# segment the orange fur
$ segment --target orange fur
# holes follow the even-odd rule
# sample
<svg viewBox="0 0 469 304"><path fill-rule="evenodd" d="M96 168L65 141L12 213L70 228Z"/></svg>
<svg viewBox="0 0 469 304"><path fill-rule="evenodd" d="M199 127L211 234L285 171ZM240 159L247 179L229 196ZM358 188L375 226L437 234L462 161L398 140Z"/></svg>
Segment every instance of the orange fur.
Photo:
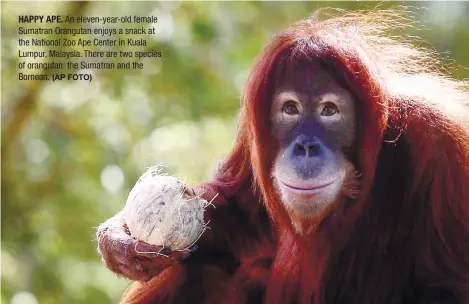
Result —
<svg viewBox="0 0 469 304"><path fill-rule="evenodd" d="M405 40L390 36L390 31L399 30L407 21L396 11L385 11L352 13L338 10L323 10L283 31L267 47L257 60L247 82L242 105L238 139L232 152L221 166L213 181L195 190L210 199L217 193L213 208L207 214L211 229L199 241L200 250L185 264L166 271L146 284L133 286L121 303L186 303L189 296L191 303L307 303L469 303L469 84L455 80L440 72L441 63L432 51L416 48ZM309 233L300 235L295 232L271 180L272 161L277 148L270 133L268 117L272 95L282 64L321 58L344 80L357 96L359 117L354 162L360 174L330 212L315 222ZM297 218L307 226L310 220Z"/></svg>

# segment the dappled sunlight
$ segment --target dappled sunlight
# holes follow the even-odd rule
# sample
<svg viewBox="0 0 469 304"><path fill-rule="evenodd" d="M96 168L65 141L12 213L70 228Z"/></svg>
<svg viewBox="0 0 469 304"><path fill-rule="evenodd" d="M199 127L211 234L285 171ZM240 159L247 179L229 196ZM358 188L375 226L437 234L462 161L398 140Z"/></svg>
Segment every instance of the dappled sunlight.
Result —
<svg viewBox="0 0 469 304"><path fill-rule="evenodd" d="M103 187L107 192L111 193L115 193L121 190L122 190L124 183L125 178L121 168L119 166L115 165L109 165L104 168L101 173L100 177L101 183Z"/></svg>
<svg viewBox="0 0 469 304"><path fill-rule="evenodd" d="M38 304L38 302L36 298L33 293L25 291L22 291L17 293L12 297L11 302L11 304Z"/></svg>

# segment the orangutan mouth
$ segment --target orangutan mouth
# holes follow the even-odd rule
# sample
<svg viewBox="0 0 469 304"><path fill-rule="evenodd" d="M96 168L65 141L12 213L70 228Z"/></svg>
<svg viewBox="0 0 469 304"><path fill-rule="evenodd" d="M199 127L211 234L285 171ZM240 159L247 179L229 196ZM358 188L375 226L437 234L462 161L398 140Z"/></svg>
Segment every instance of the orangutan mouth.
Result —
<svg viewBox="0 0 469 304"><path fill-rule="evenodd" d="M300 195L313 195L319 193L323 191L332 185L337 181L337 178L325 184L310 186L306 185L298 186L293 186L286 183L282 181L279 181L291 192Z"/></svg>

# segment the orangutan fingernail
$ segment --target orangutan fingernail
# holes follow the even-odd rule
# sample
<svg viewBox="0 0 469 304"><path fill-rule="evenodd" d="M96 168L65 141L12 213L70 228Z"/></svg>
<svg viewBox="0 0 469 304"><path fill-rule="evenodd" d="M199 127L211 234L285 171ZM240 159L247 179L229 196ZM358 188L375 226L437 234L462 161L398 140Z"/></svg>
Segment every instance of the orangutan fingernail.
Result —
<svg viewBox="0 0 469 304"><path fill-rule="evenodd" d="M135 269L140 272L143 271L143 268L141 264L140 263L136 263L135 265Z"/></svg>

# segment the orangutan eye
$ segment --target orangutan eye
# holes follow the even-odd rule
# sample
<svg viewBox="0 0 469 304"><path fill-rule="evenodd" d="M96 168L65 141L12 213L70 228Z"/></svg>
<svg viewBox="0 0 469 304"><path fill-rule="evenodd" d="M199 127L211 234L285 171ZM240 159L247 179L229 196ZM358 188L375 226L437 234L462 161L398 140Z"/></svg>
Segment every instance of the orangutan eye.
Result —
<svg viewBox="0 0 469 304"><path fill-rule="evenodd" d="M290 115L298 115L299 113L298 107L297 106L295 102L290 100L291 101L287 101L283 106L282 110L285 114Z"/></svg>
<svg viewBox="0 0 469 304"><path fill-rule="evenodd" d="M326 102L328 103L325 103L323 108L321 112L321 116L332 116L338 113L339 111L336 105L330 102Z"/></svg>

